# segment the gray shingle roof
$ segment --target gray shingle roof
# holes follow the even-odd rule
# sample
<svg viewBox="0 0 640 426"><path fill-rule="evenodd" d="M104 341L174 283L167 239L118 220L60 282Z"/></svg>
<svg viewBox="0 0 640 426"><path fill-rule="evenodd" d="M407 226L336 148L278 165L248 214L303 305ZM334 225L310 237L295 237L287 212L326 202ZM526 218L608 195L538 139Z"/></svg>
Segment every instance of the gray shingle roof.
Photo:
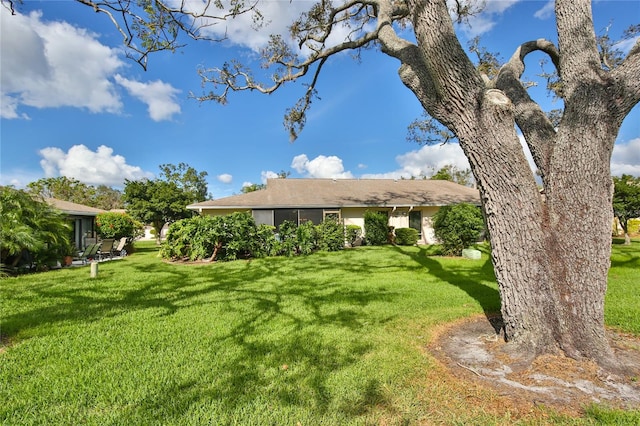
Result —
<svg viewBox="0 0 640 426"><path fill-rule="evenodd" d="M48 204L57 209L61 211L70 215L89 216L95 216L98 214L106 212L105 210L100 209L84 205L62 200L57 199L53 198L44 199Z"/></svg>
<svg viewBox="0 0 640 426"><path fill-rule="evenodd" d="M321 208L395 206L439 206L463 202L480 205L480 200L478 190L447 181L435 180L350 179L349 179L268 179L266 189L198 203L189 205L188 208L194 210L264 208Z"/></svg>

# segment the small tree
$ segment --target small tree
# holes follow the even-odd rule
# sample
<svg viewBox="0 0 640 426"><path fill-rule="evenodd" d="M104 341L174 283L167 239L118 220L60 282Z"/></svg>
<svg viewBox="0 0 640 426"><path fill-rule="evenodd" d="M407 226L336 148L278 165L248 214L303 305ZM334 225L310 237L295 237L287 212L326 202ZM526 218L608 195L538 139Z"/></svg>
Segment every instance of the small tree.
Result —
<svg viewBox="0 0 640 426"><path fill-rule="evenodd" d="M388 234L389 230L388 221L388 217L384 212L366 211L364 215L365 238L368 245L382 245L388 243Z"/></svg>
<svg viewBox="0 0 640 426"><path fill-rule="evenodd" d="M433 217L433 226L436 238L442 243L443 254L450 255L460 256L463 249L476 242L484 229L484 222L482 214L479 208L470 204L463 203L441 207Z"/></svg>
<svg viewBox="0 0 640 426"><path fill-rule="evenodd" d="M108 238L119 239L125 237L130 241L141 235L143 227L141 223L133 219L132 217L125 213L107 212L96 215L96 220L97 232L100 238Z"/></svg>
<svg viewBox="0 0 640 426"><path fill-rule="evenodd" d="M625 234L625 245L629 245L631 242L629 234L629 220L640 217L640 178L635 178L632 176L623 174L621 177L613 177L614 185L613 206L614 214L618 219L621 226Z"/></svg>

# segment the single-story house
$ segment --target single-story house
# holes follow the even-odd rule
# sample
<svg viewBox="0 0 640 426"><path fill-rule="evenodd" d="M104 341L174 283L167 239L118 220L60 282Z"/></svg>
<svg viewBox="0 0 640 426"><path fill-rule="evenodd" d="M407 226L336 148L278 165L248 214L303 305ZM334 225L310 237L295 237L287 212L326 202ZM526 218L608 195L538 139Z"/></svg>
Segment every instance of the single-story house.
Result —
<svg viewBox="0 0 640 426"><path fill-rule="evenodd" d="M92 242L96 241L97 236L96 232L95 219L98 214L107 212L104 210L54 198L48 198L44 200L50 205L68 216L73 226L73 241L77 249L82 249Z"/></svg>
<svg viewBox="0 0 640 426"><path fill-rule="evenodd" d="M412 227L418 230L421 244L431 244L435 242L431 220L435 212L442 206L464 202L480 206L480 198L478 190L447 181L439 180L349 179L285 179L268 179L266 189L188 205L188 209L196 211L204 215L222 215L240 211L249 211L258 224L278 226L286 219L299 224L305 221L311 221L317 224L330 216L342 221L346 225L352 224L360 226L364 233L364 213L368 210L384 212L389 216L389 225L398 228Z"/></svg>

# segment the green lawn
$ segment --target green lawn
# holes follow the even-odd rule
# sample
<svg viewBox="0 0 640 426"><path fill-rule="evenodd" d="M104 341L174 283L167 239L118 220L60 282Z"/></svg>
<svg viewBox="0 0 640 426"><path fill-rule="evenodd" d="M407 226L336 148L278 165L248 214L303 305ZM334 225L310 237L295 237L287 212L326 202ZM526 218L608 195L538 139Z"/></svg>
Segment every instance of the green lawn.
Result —
<svg viewBox="0 0 640 426"><path fill-rule="evenodd" d="M91 280L88 266L0 280L0 402L1 424L94 424L98 425L167 424L317 425L446 423L451 424L513 424L510 412L495 413L481 403L471 405L457 386L440 379L440 365L424 351L434 326L467 316L499 311L499 297L491 265L485 252L481 261L433 257L422 247L369 247L295 258L275 258L202 265L174 265L161 262L155 246L139 244L139 251L123 260L99 264L99 276ZM609 324L640 335L640 306L637 273L640 268L640 243L630 248L615 244L606 316Z"/></svg>

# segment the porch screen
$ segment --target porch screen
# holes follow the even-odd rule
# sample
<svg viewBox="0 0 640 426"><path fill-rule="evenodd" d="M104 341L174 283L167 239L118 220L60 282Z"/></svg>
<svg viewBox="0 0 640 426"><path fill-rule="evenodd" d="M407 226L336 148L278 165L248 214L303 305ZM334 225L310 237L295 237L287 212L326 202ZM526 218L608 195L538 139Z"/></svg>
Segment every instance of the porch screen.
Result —
<svg viewBox="0 0 640 426"><path fill-rule="evenodd" d="M309 221L314 224L318 224L322 223L323 219L323 209L300 209L299 212L299 224Z"/></svg>
<svg viewBox="0 0 640 426"><path fill-rule="evenodd" d="M279 228L280 225L286 220L294 222L297 226L298 222L298 209L275 209L274 212L274 221L273 225Z"/></svg>
<svg viewBox="0 0 640 426"><path fill-rule="evenodd" d="M422 235L422 218L421 211L410 211L409 214L409 227L417 230L419 234L420 239Z"/></svg>
<svg viewBox="0 0 640 426"><path fill-rule="evenodd" d="M274 225L274 214L273 210L253 210L252 213L254 219L257 225L264 224L272 226Z"/></svg>

